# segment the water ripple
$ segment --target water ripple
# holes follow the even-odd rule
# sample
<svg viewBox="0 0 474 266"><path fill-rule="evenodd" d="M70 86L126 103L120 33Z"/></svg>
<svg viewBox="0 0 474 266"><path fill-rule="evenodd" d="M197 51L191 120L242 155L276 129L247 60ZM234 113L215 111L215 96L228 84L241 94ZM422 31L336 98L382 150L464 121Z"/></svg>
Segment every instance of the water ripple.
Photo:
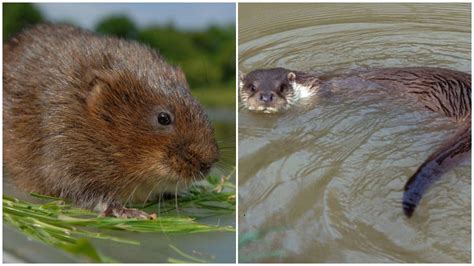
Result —
<svg viewBox="0 0 474 266"><path fill-rule="evenodd" d="M279 115L262 115L239 110L239 233L260 232L261 236L255 245L241 247L240 256L245 259L246 254L283 251L284 256L268 256L264 261L287 262L469 262L471 257L471 186L469 162L448 173L427 193L413 217L406 220L401 209L401 198L404 184L424 160L454 129L454 124L447 119L412 105L400 95L380 91L370 92L354 92L349 96L315 103L310 109L296 110ZM419 65L446 67L470 72L470 4L271 4L239 4L239 69L245 72L256 68L282 66L293 69L319 72L344 71L358 68Z"/></svg>

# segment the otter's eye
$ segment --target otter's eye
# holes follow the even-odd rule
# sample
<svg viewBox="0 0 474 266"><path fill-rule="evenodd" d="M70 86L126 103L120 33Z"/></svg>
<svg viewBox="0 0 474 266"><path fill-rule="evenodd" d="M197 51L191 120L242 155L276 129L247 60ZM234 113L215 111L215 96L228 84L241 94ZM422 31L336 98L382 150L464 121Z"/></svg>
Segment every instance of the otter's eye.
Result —
<svg viewBox="0 0 474 266"><path fill-rule="evenodd" d="M255 92L256 91L256 87L252 84L250 84L247 86L248 88L251 92Z"/></svg>
<svg viewBox="0 0 474 266"><path fill-rule="evenodd" d="M168 113L164 112L162 112L158 114L158 123L165 126L171 124L172 120L171 122L171 117Z"/></svg>

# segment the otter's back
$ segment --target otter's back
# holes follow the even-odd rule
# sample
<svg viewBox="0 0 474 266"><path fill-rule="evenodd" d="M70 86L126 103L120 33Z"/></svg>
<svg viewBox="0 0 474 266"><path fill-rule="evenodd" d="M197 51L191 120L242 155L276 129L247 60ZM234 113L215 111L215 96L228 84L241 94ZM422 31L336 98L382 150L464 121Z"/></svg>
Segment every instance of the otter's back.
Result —
<svg viewBox="0 0 474 266"><path fill-rule="evenodd" d="M409 68L388 68L370 71L359 75L366 79L388 87L395 90L404 90L408 93L416 95L419 101L427 108L458 120L471 115L471 78L470 74L452 70L446 69L423 67L413 67Z"/></svg>

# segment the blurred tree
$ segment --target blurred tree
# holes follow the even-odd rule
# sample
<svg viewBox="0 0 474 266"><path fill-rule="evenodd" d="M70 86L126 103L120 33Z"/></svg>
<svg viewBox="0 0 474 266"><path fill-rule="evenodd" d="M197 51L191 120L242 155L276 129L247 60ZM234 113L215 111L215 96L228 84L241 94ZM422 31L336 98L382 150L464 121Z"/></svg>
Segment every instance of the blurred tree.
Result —
<svg viewBox="0 0 474 266"><path fill-rule="evenodd" d="M38 9L32 4L28 3L3 3L3 41L7 40L12 36L20 31L26 26L41 22L44 20L42 15Z"/></svg>
<svg viewBox="0 0 474 266"><path fill-rule="evenodd" d="M193 36L193 40L197 47L198 47L212 59L213 63L217 65L221 68L219 78L219 82L225 82L232 81L235 76L235 27L230 25L227 27L217 26L213 25L204 31L195 33Z"/></svg>
<svg viewBox="0 0 474 266"><path fill-rule="evenodd" d="M235 70L236 58L235 54L236 48L235 43L235 39L230 39L223 43L218 53L217 60L218 65L222 68L222 73L221 82L231 82L231 83L235 82L235 74L236 68Z"/></svg>
<svg viewBox="0 0 474 266"><path fill-rule="evenodd" d="M128 39L136 39L138 35L138 30L134 22L126 16L122 15L111 16L107 17L99 22L95 28L96 32L103 34L109 35L113 35L121 38Z"/></svg>
<svg viewBox="0 0 474 266"><path fill-rule="evenodd" d="M198 47L206 51L211 54L217 52L221 48L223 43L229 40L233 40L235 43L235 30L232 29L235 27L219 27L215 25L209 27L206 31L198 32L193 35L193 40Z"/></svg>
<svg viewBox="0 0 474 266"><path fill-rule="evenodd" d="M189 83L192 88L200 88L218 85L220 85L221 76L222 74L221 67L217 64L211 61L210 58L204 55L199 56L190 58L178 64L182 67Z"/></svg>
<svg viewBox="0 0 474 266"><path fill-rule="evenodd" d="M172 63L181 67L185 73L190 86L194 88L206 86L213 84L219 83L221 75L220 68L213 63L205 52L199 49L193 41L191 33L178 30L171 24L164 27L154 26L141 31L139 34L138 40L158 50L160 54Z"/></svg>
<svg viewBox="0 0 474 266"><path fill-rule="evenodd" d="M142 30L139 34L138 40L148 45L153 48L158 49L160 53L168 59L175 63L179 63L189 59L190 58L197 56L198 52L191 39L189 35L183 32L177 31L172 25L165 27L159 27L155 26Z"/></svg>

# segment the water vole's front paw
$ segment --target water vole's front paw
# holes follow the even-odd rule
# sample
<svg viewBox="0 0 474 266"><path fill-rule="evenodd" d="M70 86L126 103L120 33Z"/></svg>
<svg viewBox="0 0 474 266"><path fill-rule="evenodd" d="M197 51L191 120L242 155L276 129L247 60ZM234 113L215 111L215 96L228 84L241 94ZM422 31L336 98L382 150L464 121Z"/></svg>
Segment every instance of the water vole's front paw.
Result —
<svg viewBox="0 0 474 266"><path fill-rule="evenodd" d="M114 216L118 218L129 218L153 220L156 219L156 214L148 214L148 213L138 209L130 208L126 208L120 205L116 204L112 204L104 211L100 214L100 215L104 217L107 216Z"/></svg>
<svg viewBox="0 0 474 266"><path fill-rule="evenodd" d="M129 208L116 208L114 209L113 210L113 214L115 217L122 218L129 218L146 219L150 220L154 218L149 214L143 211L137 209Z"/></svg>

